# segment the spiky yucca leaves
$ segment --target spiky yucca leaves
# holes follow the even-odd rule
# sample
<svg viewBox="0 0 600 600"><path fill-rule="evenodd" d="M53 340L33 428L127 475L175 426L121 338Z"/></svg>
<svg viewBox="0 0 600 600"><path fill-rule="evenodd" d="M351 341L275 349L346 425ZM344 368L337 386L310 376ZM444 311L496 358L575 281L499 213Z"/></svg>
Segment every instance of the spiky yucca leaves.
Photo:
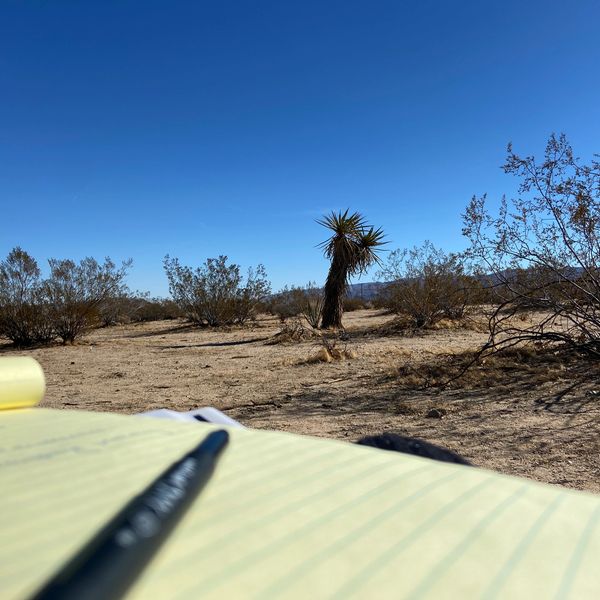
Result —
<svg viewBox="0 0 600 600"><path fill-rule="evenodd" d="M379 263L378 248L385 243L383 230L367 225L364 217L358 211L350 214L348 209L344 212L332 213L317 221L334 233L330 238L319 245L322 249L326 258L332 261L325 286L325 298L323 307L321 328L325 329L342 327L343 299L347 290L350 277L365 272L373 263Z"/></svg>

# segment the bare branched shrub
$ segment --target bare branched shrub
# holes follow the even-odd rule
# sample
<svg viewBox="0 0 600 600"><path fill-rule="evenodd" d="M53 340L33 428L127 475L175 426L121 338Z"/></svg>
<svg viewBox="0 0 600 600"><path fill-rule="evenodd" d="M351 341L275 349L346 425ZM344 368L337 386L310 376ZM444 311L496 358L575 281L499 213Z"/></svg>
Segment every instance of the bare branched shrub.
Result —
<svg viewBox="0 0 600 600"><path fill-rule="evenodd" d="M496 307L489 321L489 340L484 350L493 350L525 342L558 343L600 358L600 162L593 160L586 166L575 157L565 135L549 138L543 159L540 163L532 156L522 157L514 153L510 144L504 171L520 178L519 196L509 201L503 198L498 214L494 216L487 209L485 196L472 198L464 216L464 233L471 241L470 254L491 274ZM522 317L523 313L531 313L529 318Z"/></svg>
<svg viewBox="0 0 600 600"><path fill-rule="evenodd" d="M39 343L46 343L57 337L49 317L49 307L44 296L40 270L34 258L17 246L9 254L5 260L0 263L0 336L6 337L19 347L24 347Z"/></svg>
<svg viewBox="0 0 600 600"><path fill-rule="evenodd" d="M256 306L270 293L270 286L263 266L259 264L256 269L249 268L245 282L238 264L227 264L227 257L209 258L202 266L195 269L181 265L176 258L172 259L167 255L164 260L164 267L169 283L169 289L174 301L189 320L200 325L216 326L238 324L243 324L255 316Z"/></svg>
<svg viewBox="0 0 600 600"><path fill-rule="evenodd" d="M380 294L379 303L393 312L408 317L414 327L418 328L430 326L444 318L459 319L463 317L468 306L476 301L478 291L480 286L476 279L467 275L463 256L459 254L447 253L435 248L431 242L426 241L422 246L391 252L378 275L389 283Z"/></svg>
<svg viewBox="0 0 600 600"><path fill-rule="evenodd" d="M86 258L77 263L71 260L49 259L50 276L43 284L44 296L48 303L51 322L56 335L62 339L63 343L73 343L82 333L99 323L103 304L112 298L122 296L125 292L124 280L132 261L124 262L119 269L108 257L102 265L92 258Z"/></svg>

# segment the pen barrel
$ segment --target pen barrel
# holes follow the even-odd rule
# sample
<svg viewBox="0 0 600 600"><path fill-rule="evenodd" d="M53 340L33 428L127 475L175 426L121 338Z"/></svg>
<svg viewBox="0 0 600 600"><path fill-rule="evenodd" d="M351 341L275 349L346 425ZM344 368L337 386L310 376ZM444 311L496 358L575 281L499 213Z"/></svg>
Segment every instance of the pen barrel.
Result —
<svg viewBox="0 0 600 600"><path fill-rule="evenodd" d="M210 478L215 468L216 460L228 441L228 434L224 430L212 433L194 450L172 465L143 492L134 498L39 592L34 596L32 600L72 600L84 598L88 600L107 600L121 598L148 563Z"/></svg>

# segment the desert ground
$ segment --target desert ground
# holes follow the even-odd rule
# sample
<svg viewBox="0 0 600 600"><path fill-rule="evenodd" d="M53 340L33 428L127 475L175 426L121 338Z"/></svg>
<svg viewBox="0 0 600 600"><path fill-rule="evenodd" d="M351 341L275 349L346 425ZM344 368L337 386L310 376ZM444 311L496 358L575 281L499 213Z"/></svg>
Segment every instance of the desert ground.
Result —
<svg viewBox="0 0 600 600"><path fill-rule="evenodd" d="M313 360L323 347L316 338L296 343L272 343L281 326L274 317L261 316L253 326L227 330L198 329L178 320L116 326L92 331L77 344L18 351L0 343L0 353L33 355L43 366L47 379L47 393L42 405L47 407L135 413L162 407L185 411L204 406L214 406L251 428L284 430L296 433L354 441L365 435L388 432L417 437L454 450L480 467L578 489L600 492L600 382L596 365L564 363L560 358L545 364L514 366L483 365L463 383L441 389L422 386L418 375L432 361L474 349L485 340L485 333L474 328L453 328L408 335L385 331L390 317L375 309L345 313L346 339L337 342L337 349L348 350L342 359L329 362Z"/></svg>

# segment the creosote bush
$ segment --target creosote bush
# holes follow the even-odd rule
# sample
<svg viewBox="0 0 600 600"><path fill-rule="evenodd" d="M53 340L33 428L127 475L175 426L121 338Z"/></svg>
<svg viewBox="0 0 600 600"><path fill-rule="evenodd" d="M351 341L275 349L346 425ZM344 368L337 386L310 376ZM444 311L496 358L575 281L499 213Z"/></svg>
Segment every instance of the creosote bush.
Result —
<svg viewBox="0 0 600 600"><path fill-rule="evenodd" d="M489 324L489 339L483 351L492 352L501 348L529 342L551 345L560 344L600 359L600 161L594 160L586 165L576 158L565 136L549 138L543 159L539 162L532 156L518 156L509 145L504 171L521 179L518 196L510 201L503 197L499 211L494 215L487 208L485 196L472 198L464 216L464 233L472 243L468 253L491 275L495 305Z"/></svg>
<svg viewBox="0 0 600 600"><path fill-rule="evenodd" d="M371 307L370 303L358 297L345 297L343 300L343 308L344 312L350 312L358 310L362 310L367 309Z"/></svg>
<svg viewBox="0 0 600 600"><path fill-rule="evenodd" d="M271 297L267 306L268 311L279 318L282 324L288 319L295 317L302 316L312 328L318 328L321 317L323 305L323 291L313 282L309 282L306 286L302 287L297 286L285 287L279 292Z"/></svg>
<svg viewBox="0 0 600 600"><path fill-rule="evenodd" d="M35 259L19 247L15 247L0 264L0 336L10 339L16 347L25 347L40 343L46 343L57 337L49 317L49 305L44 294L41 272Z"/></svg>
<svg viewBox="0 0 600 600"><path fill-rule="evenodd" d="M63 343L71 343L88 329L99 323L102 309L110 299L126 292L124 280L132 261L125 262L119 269L108 257L102 265L92 258L87 258L77 263L70 260L49 259L50 276L43 280L36 260L20 248L14 248L0 265L0 334L10 340L19 347L48 343L59 337Z"/></svg>
<svg viewBox="0 0 600 600"><path fill-rule="evenodd" d="M481 286L475 278L467 275L463 256L459 254L448 254L437 248L427 240L422 246L392 251L378 274L385 281L389 282L380 294L377 304L407 318L413 327L418 328L431 326L443 319L460 319L464 316L468 306L477 302Z"/></svg>
<svg viewBox="0 0 600 600"><path fill-rule="evenodd" d="M249 268L245 281L238 264L227 264L227 257L210 258L201 266L195 269L180 264L178 258L171 258L167 255L164 260L164 267L169 283L169 289L174 301L189 320L199 325L216 326L242 324L255 317L257 305L269 295L270 287L264 267L260 265L255 269Z"/></svg>
<svg viewBox="0 0 600 600"><path fill-rule="evenodd" d="M104 303L124 293L125 289L124 279L132 261L125 262L119 269L108 257L102 265L92 258L85 258L78 264L71 260L49 259L51 275L43 284L44 293L49 305L50 316L55 332L65 343L72 342L84 332L100 322L100 315Z"/></svg>
<svg viewBox="0 0 600 600"><path fill-rule="evenodd" d="M103 305L100 316L102 326L107 327L113 325L176 319L184 317L183 313L172 299L151 298L149 293L138 292L131 294L127 293L111 298Z"/></svg>

